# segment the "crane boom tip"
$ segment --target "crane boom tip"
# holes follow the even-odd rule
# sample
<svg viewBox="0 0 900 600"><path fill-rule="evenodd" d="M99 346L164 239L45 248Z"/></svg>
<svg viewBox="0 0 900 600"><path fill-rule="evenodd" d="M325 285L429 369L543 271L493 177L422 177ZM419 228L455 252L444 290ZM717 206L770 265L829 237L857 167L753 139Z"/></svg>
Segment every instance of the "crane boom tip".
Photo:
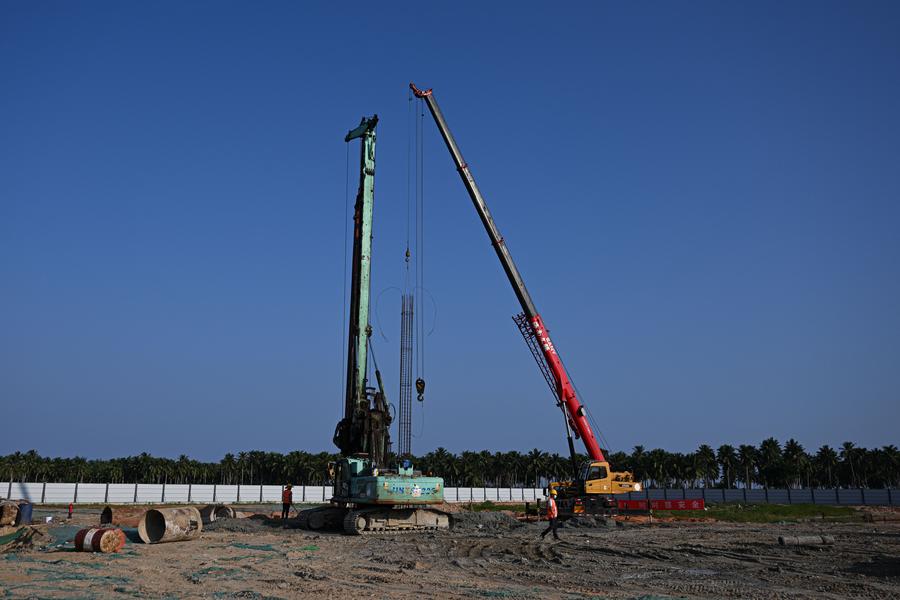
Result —
<svg viewBox="0 0 900 600"><path fill-rule="evenodd" d="M420 90L415 84L411 82L409 86L413 93L417 98L423 98L432 94L432 89Z"/></svg>

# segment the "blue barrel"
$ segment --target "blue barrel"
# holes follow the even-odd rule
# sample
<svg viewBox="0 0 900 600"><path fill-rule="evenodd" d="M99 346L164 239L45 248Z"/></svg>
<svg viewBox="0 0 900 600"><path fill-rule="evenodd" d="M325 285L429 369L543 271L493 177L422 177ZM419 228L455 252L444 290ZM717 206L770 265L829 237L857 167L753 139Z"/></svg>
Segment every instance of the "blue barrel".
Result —
<svg viewBox="0 0 900 600"><path fill-rule="evenodd" d="M29 525L32 523L33 507L32 503L22 503L18 505L19 511L17 516L16 525Z"/></svg>

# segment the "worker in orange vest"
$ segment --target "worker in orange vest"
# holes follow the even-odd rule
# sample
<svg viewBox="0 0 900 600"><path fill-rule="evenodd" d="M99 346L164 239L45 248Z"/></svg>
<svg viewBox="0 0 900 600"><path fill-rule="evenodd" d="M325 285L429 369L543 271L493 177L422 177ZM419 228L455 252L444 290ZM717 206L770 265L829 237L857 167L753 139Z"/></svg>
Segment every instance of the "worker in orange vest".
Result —
<svg viewBox="0 0 900 600"><path fill-rule="evenodd" d="M551 489L549 493L547 508L547 516L549 520L549 525L540 535L542 540L546 535L552 531L554 539L560 540L557 533L558 519L558 510L556 500L557 493L556 489Z"/></svg>
<svg viewBox="0 0 900 600"><path fill-rule="evenodd" d="M283 528L287 527L286 521L288 517L290 509L293 503L292 492L292 484L287 484L283 490L282 495L282 517Z"/></svg>

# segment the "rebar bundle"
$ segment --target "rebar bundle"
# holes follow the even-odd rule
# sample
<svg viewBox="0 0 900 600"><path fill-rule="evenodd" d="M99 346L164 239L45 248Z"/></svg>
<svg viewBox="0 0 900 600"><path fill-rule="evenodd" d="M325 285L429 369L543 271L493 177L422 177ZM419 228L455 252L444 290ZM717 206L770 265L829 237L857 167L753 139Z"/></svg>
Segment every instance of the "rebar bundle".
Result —
<svg viewBox="0 0 900 600"><path fill-rule="evenodd" d="M414 299L412 294L402 294L401 321L400 360L399 429L399 445L398 450L400 456L406 456L411 454L412 395L413 391L412 377L413 371L412 355L413 349L413 313Z"/></svg>

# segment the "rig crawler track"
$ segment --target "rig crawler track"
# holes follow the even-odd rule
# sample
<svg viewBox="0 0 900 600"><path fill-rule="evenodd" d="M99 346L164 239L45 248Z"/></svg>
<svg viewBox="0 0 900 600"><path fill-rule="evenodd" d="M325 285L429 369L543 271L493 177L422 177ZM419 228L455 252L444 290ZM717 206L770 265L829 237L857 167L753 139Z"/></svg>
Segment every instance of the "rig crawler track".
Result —
<svg viewBox="0 0 900 600"><path fill-rule="evenodd" d="M387 533L408 533L431 530L449 529L449 517L447 513L431 507L354 507L326 506L302 511L299 518L299 524L302 529L340 531L352 535L365 535Z"/></svg>

